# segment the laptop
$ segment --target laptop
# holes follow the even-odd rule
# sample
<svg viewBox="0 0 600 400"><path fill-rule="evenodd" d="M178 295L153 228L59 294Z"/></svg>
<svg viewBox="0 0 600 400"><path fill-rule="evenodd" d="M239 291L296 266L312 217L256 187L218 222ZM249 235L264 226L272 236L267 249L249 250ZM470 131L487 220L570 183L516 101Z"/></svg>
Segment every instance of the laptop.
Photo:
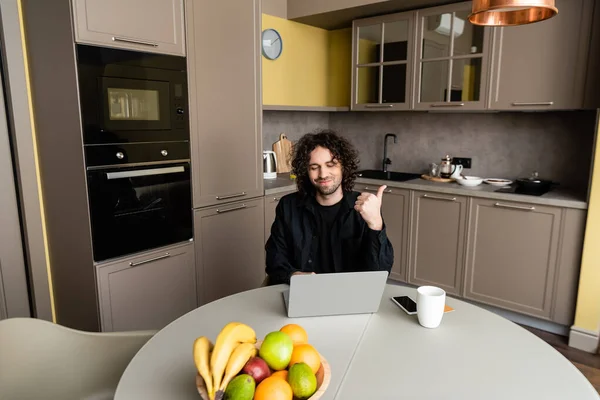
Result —
<svg viewBox="0 0 600 400"><path fill-rule="evenodd" d="M291 277L289 290L284 291L283 295L288 317L306 317L353 314L376 313L379 308L388 277L388 271L367 271L365 272L353 272L307 275L296 275Z"/></svg>

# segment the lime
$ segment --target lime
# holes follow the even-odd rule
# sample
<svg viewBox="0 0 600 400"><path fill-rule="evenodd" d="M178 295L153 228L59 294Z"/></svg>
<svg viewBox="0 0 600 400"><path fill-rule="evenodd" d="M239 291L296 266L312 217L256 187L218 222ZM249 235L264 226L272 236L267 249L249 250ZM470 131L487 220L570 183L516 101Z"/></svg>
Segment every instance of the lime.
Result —
<svg viewBox="0 0 600 400"><path fill-rule="evenodd" d="M252 400L254 396L256 384L254 379L250 375L246 374L241 374L232 379L228 385L225 391L224 398L226 400Z"/></svg>
<svg viewBox="0 0 600 400"><path fill-rule="evenodd" d="M291 359L293 348L293 342L290 336L285 333L279 331L275 331L266 335L259 351L259 355L267 364L272 370L281 370L286 369Z"/></svg>
<svg viewBox="0 0 600 400"><path fill-rule="evenodd" d="M317 388L317 382L316 375L313 373L311 367L307 364L302 362L291 365L288 374L288 382L292 389L294 395L299 399L306 399L313 395Z"/></svg>

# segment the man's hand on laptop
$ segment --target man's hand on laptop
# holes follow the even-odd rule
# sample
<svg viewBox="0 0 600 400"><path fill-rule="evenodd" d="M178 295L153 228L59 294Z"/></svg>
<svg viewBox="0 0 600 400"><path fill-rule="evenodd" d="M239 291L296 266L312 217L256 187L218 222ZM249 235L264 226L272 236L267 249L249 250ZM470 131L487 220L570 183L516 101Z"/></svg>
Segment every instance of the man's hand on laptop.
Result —
<svg viewBox="0 0 600 400"><path fill-rule="evenodd" d="M297 271L299 272L294 272L292 275L292 276L297 275L311 275L316 273L314 272L305 272Z"/></svg>
<svg viewBox="0 0 600 400"><path fill-rule="evenodd" d="M387 185L383 185L378 188L377 194L367 193L363 193L358 197L354 207L356 211L358 211L369 227L370 229L379 231L383 229L383 221L381 215L381 207L384 190L386 189Z"/></svg>

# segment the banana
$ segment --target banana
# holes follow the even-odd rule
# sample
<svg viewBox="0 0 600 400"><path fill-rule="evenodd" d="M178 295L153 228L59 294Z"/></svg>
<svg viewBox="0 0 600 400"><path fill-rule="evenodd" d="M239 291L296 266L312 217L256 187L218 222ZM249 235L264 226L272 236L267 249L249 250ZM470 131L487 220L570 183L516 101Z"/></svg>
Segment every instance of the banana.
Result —
<svg viewBox="0 0 600 400"><path fill-rule="evenodd" d="M254 344L250 343L241 343L235 348L230 357L225 371L225 375L217 392L224 392L230 382L242 369L251 357L253 357L257 354L257 350Z"/></svg>
<svg viewBox="0 0 600 400"><path fill-rule="evenodd" d="M193 352L194 362L198 371L204 382L206 389L209 394L213 392L213 384L211 372L209 367L210 355L213 349L213 345L207 337L203 336L198 338L194 341L193 348Z"/></svg>
<svg viewBox="0 0 600 400"><path fill-rule="evenodd" d="M249 326L245 324L237 322L230 322L221 331L218 336L213 350L211 356L210 363L210 367L212 374L212 391L208 392L211 399L215 398L215 391L220 388L225 369L229 361L230 356L236 347L241 343L248 343L255 344L257 340L255 331Z"/></svg>

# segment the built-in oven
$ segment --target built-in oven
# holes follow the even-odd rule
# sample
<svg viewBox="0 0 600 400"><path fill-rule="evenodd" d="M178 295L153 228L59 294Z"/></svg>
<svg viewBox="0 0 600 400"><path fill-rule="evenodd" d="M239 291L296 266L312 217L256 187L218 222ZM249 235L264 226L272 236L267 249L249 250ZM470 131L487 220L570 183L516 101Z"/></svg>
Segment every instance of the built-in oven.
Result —
<svg viewBox="0 0 600 400"><path fill-rule="evenodd" d="M96 146L86 146L87 178L94 261L98 262L188 240L193 237L189 148L185 142L171 143L136 143Z"/></svg>
<svg viewBox="0 0 600 400"><path fill-rule="evenodd" d="M84 141L86 145L101 144L189 140L188 102L186 62L185 57L140 52L77 44L77 58L79 89Z"/></svg>

